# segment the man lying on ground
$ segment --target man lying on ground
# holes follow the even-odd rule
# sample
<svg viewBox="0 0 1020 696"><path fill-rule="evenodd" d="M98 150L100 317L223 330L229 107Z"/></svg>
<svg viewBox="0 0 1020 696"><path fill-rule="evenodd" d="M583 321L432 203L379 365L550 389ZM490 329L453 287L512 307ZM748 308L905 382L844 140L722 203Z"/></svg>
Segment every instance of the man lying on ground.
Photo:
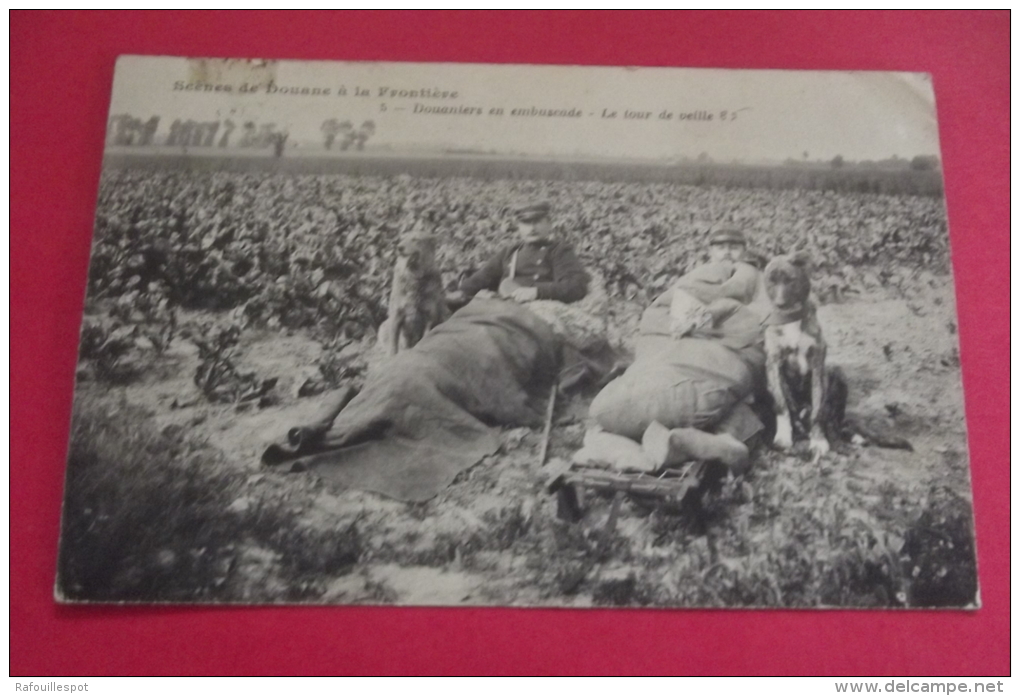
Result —
<svg viewBox="0 0 1020 696"><path fill-rule="evenodd" d="M746 244L741 231L723 228L710 236L710 261L692 270L653 302L641 317L634 362L624 374L605 387L591 404L590 415L594 422L576 459L614 457L609 463L625 468L652 470L693 460L722 461L733 473L742 473L750 462L750 450L759 442L764 426L748 403L765 379L761 321L768 308L757 269L741 260Z"/></svg>

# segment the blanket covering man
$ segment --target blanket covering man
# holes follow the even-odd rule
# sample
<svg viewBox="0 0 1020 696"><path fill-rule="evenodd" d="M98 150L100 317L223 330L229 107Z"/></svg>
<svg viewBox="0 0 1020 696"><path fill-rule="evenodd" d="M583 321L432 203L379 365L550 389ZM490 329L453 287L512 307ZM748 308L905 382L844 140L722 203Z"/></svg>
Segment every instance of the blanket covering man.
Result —
<svg viewBox="0 0 1020 696"><path fill-rule="evenodd" d="M427 501L451 482L458 473L496 451L500 443L496 426L540 425L543 421L544 401L560 369L561 343L548 324L516 302L493 299L476 299L429 332L414 349L396 354L370 373L361 392L347 404L344 398L325 399L321 415L291 429L287 442L270 445L261 458L266 466L291 462L295 468L309 470L344 487L373 491L404 501Z"/></svg>

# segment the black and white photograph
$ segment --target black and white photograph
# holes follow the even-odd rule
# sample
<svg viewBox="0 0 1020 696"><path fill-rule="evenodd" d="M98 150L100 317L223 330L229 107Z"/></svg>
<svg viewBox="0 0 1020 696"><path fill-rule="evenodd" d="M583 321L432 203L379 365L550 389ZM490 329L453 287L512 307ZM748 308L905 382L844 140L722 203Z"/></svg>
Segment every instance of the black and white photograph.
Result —
<svg viewBox="0 0 1020 696"><path fill-rule="evenodd" d="M926 74L464 64L303 62L122 56L115 71L79 348L55 596L68 603L290 604L558 607L976 609L980 606L955 300L933 84Z"/></svg>

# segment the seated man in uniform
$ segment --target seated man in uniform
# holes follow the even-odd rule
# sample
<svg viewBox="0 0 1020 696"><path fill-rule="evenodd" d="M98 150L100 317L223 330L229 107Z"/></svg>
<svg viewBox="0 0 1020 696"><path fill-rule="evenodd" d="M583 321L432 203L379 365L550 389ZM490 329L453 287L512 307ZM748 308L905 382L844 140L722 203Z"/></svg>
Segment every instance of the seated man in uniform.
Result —
<svg viewBox="0 0 1020 696"><path fill-rule="evenodd" d="M587 293L588 277L570 245L554 238L550 217L550 207L546 202L525 205L516 211L519 241L504 248L478 271L461 282L460 289L468 298L482 291L498 292L499 296L519 302L538 300L553 300L568 303L582 299Z"/></svg>
<svg viewBox="0 0 1020 696"><path fill-rule="evenodd" d="M529 310L547 322L566 345L582 353L590 352L606 345L605 309L600 307L598 293L588 296L590 278L570 244L556 238L550 218L551 208L547 202L526 204L515 211L519 239L502 249L478 271L461 282L460 291L451 298L452 305L474 296L497 295L508 300L526 304Z"/></svg>

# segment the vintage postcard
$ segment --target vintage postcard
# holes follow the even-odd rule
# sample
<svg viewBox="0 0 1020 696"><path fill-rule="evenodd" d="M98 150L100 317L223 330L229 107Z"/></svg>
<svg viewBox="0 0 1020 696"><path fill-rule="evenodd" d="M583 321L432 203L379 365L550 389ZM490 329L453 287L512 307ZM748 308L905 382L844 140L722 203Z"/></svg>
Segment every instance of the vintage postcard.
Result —
<svg viewBox="0 0 1020 696"><path fill-rule="evenodd" d="M592 607L977 608L979 599L955 306L933 87L922 74L501 65L297 62L128 56L117 61L98 199L71 430L56 593L58 602L282 603Z"/></svg>

